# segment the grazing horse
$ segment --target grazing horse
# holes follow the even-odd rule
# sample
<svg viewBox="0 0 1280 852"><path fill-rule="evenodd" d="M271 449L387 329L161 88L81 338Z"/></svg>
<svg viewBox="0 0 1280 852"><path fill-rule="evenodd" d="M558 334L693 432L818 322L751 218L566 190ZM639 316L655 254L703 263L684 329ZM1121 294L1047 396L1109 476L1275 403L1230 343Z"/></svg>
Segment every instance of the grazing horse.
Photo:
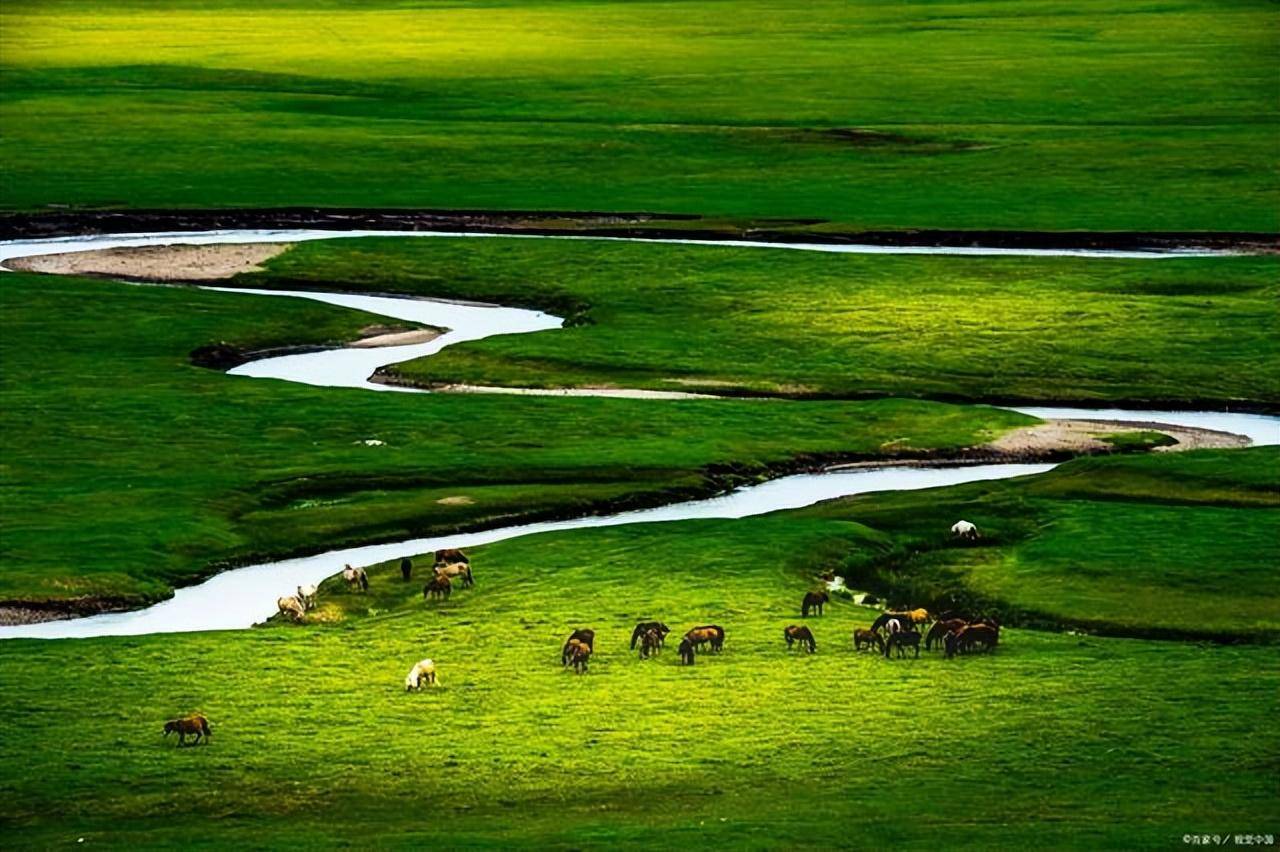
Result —
<svg viewBox="0 0 1280 852"><path fill-rule="evenodd" d="M816 652L816 641L810 629L806 626L790 625L784 629L784 637L789 651L795 643L799 643L801 648L806 648L810 654Z"/></svg>
<svg viewBox="0 0 1280 852"><path fill-rule="evenodd" d="M904 628L916 623L914 614L918 614L923 613L927 620L927 612L922 609L911 612L900 612L888 611L880 614L873 622L871 626L872 630L879 631L880 629L889 627L891 621L896 620L899 624L899 628Z"/></svg>
<svg viewBox="0 0 1280 852"><path fill-rule="evenodd" d="M906 647L914 647L916 659L919 657L921 635L918 631L910 630L905 630L891 634L885 646L884 654L886 658L890 658L890 652L896 648L900 658L906 656Z"/></svg>
<svg viewBox="0 0 1280 852"><path fill-rule="evenodd" d="M998 643L999 634L997 629L984 624L971 624L957 632L958 647L961 652L968 653L974 650L976 646L981 645L984 651L991 651Z"/></svg>
<svg viewBox="0 0 1280 852"><path fill-rule="evenodd" d="M816 592L811 591L805 594L802 603L802 617L808 617L811 610L816 609L818 615L822 615L824 606L830 599L829 595L826 591Z"/></svg>
<svg viewBox="0 0 1280 852"><path fill-rule="evenodd" d="M435 599L443 598L447 600L451 593L452 585L448 578L437 574L423 587L423 597Z"/></svg>
<svg viewBox="0 0 1280 852"><path fill-rule="evenodd" d="M436 670L432 659L425 659L416 663L405 678L405 691L417 690L424 686L435 686L437 682Z"/></svg>
<svg viewBox="0 0 1280 852"><path fill-rule="evenodd" d="M952 619L948 620L940 620L933 623L927 633L925 639L926 650L931 650L935 641L942 645L947 634L954 632L966 626L966 622L961 619Z"/></svg>
<svg viewBox="0 0 1280 852"><path fill-rule="evenodd" d="M683 665L694 665L695 661L695 647L693 642L687 638L683 638L678 647L678 652Z"/></svg>
<svg viewBox="0 0 1280 852"><path fill-rule="evenodd" d="M403 582L409 582L411 579L413 564L411 559L405 556L400 563L400 568L402 575Z"/></svg>
<svg viewBox="0 0 1280 852"><path fill-rule="evenodd" d="M350 564L344 565L343 576L348 585L349 590L359 587L363 591L368 591L369 583L366 571L363 567L353 568Z"/></svg>
<svg viewBox="0 0 1280 852"><path fill-rule="evenodd" d="M670 627L659 621L638 622L633 630L630 645L631 649L635 649L638 642L647 631L654 630L658 631L660 638L659 645L665 645L665 637L670 631Z"/></svg>
<svg viewBox="0 0 1280 852"><path fill-rule="evenodd" d="M436 550L434 554L434 565L437 567L450 564L469 564L469 558L460 549L451 548Z"/></svg>
<svg viewBox="0 0 1280 852"><path fill-rule="evenodd" d="M909 620L909 624L916 626L917 629L932 620L930 613L925 608L917 608L904 613Z"/></svg>
<svg viewBox="0 0 1280 852"><path fill-rule="evenodd" d="M202 736L206 745L209 741L210 733L210 727L207 718L197 713L186 717L167 721L164 725L163 735L166 739L170 733L177 733L179 737L178 746L185 745L185 740L188 735L194 735L196 744L200 743Z"/></svg>
<svg viewBox="0 0 1280 852"><path fill-rule="evenodd" d="M314 609L316 602L316 597L318 593L318 587L312 583L308 585L299 585L297 588L297 596L307 610Z"/></svg>
<svg viewBox="0 0 1280 852"><path fill-rule="evenodd" d="M639 656L643 659L659 653L662 646L663 636L661 632L655 628L651 628L643 633L640 639L640 645Z"/></svg>
<svg viewBox="0 0 1280 852"><path fill-rule="evenodd" d="M567 666L571 663L571 649L575 643L586 645L589 654L594 649L595 631L592 629L576 629L570 636L564 645L562 651L562 665Z"/></svg>
<svg viewBox="0 0 1280 852"><path fill-rule="evenodd" d="M870 647L875 646L878 650L878 652L883 653L885 649L885 645L884 641L877 631L869 629L859 628L854 631L853 640L855 651L861 651L864 646Z"/></svg>
<svg viewBox="0 0 1280 852"><path fill-rule="evenodd" d="M592 648L589 644L572 638L566 646L567 658L565 665L572 665L576 673L580 674L587 671L587 664L592 653Z"/></svg>
<svg viewBox="0 0 1280 852"><path fill-rule="evenodd" d="M279 613L290 616L295 621L301 621L304 617L306 608L302 601L298 598L294 596L279 597L277 602Z"/></svg>
<svg viewBox="0 0 1280 852"><path fill-rule="evenodd" d="M968 540L976 540L978 537L978 529L974 524L966 520L960 520L951 526L950 530L953 537Z"/></svg>
<svg viewBox="0 0 1280 852"><path fill-rule="evenodd" d="M715 625L693 627L685 634L684 639L692 643L695 648L699 647L704 644L709 644L712 652L719 653L722 649L725 638L725 632L723 628Z"/></svg>
<svg viewBox="0 0 1280 852"><path fill-rule="evenodd" d="M469 563L461 562L442 565L437 565L432 568L437 577L444 577L451 580L459 577L464 588L474 587L474 582L471 567Z"/></svg>

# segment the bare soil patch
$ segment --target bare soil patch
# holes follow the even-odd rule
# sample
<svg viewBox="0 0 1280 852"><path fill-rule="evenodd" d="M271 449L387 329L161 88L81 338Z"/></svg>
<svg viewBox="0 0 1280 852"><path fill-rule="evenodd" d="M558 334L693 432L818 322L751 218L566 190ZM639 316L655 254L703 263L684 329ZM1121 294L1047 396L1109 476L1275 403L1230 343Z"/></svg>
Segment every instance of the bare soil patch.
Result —
<svg viewBox="0 0 1280 852"><path fill-rule="evenodd" d="M13 259L6 264L14 270L67 275L91 275L150 281L210 281L226 279L241 273L260 271L262 263L290 248L289 243L255 243L224 245L177 245L106 249L26 257Z"/></svg>

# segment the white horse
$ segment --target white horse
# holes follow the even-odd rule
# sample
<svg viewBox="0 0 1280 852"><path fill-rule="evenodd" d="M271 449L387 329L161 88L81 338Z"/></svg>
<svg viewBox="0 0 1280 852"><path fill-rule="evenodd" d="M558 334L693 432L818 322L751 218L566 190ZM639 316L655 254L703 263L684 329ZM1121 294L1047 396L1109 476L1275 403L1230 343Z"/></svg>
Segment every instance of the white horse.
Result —
<svg viewBox="0 0 1280 852"><path fill-rule="evenodd" d="M464 588L474 587L474 581L470 563L459 562L447 564L437 564L432 568L436 577L444 577L450 580L458 578Z"/></svg>
<svg viewBox="0 0 1280 852"><path fill-rule="evenodd" d="M306 609L305 605L298 597L292 596L278 598L277 603L280 613L288 615L295 621L301 621L305 615Z"/></svg>
<svg viewBox="0 0 1280 852"><path fill-rule="evenodd" d="M369 584L366 571L361 567L354 568L349 564L345 564L343 571L343 576L349 588L360 587L363 591L367 591Z"/></svg>
<svg viewBox="0 0 1280 852"><path fill-rule="evenodd" d="M978 531L976 525L966 520L958 520L950 529L953 536L965 539L976 539L978 536Z"/></svg>
<svg viewBox="0 0 1280 852"><path fill-rule="evenodd" d="M312 584L307 585L299 585L297 588L297 597L308 610L314 608L318 591L317 585Z"/></svg>
<svg viewBox="0 0 1280 852"><path fill-rule="evenodd" d="M433 659L425 659L416 663L405 678L405 691L420 689L423 685L434 686L438 683Z"/></svg>

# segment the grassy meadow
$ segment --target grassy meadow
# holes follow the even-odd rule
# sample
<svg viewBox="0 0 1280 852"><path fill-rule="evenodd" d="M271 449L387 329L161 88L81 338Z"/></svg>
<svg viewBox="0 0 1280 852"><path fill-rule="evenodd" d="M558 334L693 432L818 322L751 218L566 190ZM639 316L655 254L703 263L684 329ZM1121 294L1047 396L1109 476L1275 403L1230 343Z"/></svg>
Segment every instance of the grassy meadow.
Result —
<svg viewBox="0 0 1280 852"><path fill-rule="evenodd" d="M210 342L229 341L249 349L350 340L376 317L299 301L6 272L0 294L0 359L5 367L0 427L4 442L0 592L3 601L154 600L224 564L377 540L388 540L709 493L733 482L757 478L800 457L864 456L967 447L1035 419L999 409L902 400L792 404L752 400L658 403L646 400L557 399L389 394L316 388L226 375L189 365L189 352Z"/></svg>
<svg viewBox="0 0 1280 852"><path fill-rule="evenodd" d="M958 228L1276 231L1280 225L1274 140L1280 115L1274 89L1278 14L1266 0L1111 3L1103 0L988 2L628 2L317 2L208 0L168 3L10 0L0 13L0 153L6 165L0 206L9 210L73 207L377 206L674 212L735 219L821 219L834 228Z"/></svg>
<svg viewBox="0 0 1280 852"><path fill-rule="evenodd" d="M560 387L590 385L791 395L916 396L973 400L1086 401L1145 400L1172 406L1251 401L1280 407L1280 341L1275 333L1280 285L1280 263L1274 256L1121 261L1092 258L992 258L818 254L799 251L553 240L549 239L346 239L300 245L270 262L266 273L243 277L248 286L325 289L337 280L344 289L481 300L549 309L567 318L571 328L471 342L388 370L409 383Z"/></svg>
<svg viewBox="0 0 1280 852"><path fill-rule="evenodd" d="M111 846L530 846L563 848L936 846L941 835L973 848L1076 847L1168 848L1189 831L1265 831L1273 823L1278 681L1273 647L1206 645L1007 630L996 653L944 661L938 652L901 661L852 652L848 635L876 613L836 598L822 617L809 618L819 644L815 656L786 651L781 635L817 571L836 566L876 535L860 523L780 514L763 518L628 527L546 535L488 545L472 553L478 586L441 603L423 603L418 582L403 584L393 566L373 570L368 596L325 587L314 623L241 632L56 642L0 642L6 688L0 695L6 749L0 750L0 788L11 847L45 847L77 841ZM681 668L672 644L656 659L641 661L625 647L634 621L656 616L680 631L700 622L726 626L726 650ZM180 750L160 739L161 720L197 708L212 721L212 745ZM597 654L582 676L561 670L558 647L577 625L597 628ZM436 659L441 686L418 695L403 692L404 673L424 655Z"/></svg>

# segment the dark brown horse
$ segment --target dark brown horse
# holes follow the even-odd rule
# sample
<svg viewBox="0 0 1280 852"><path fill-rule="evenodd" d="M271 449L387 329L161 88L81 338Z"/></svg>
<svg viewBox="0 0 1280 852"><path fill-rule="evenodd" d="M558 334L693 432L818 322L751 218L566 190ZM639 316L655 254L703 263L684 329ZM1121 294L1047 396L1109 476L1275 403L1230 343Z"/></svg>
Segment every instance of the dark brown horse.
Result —
<svg viewBox="0 0 1280 852"><path fill-rule="evenodd" d="M816 652L816 642L811 630L806 626L790 625L784 629L784 637L789 651L793 646L793 644L798 642L801 648L806 648L810 654Z"/></svg>
<svg viewBox="0 0 1280 852"><path fill-rule="evenodd" d="M650 630L654 630L658 631L660 638L660 645L664 645L666 636L670 631L670 627L659 621L644 621L636 624L631 637L630 648L634 650L638 642L645 633Z"/></svg>
<svg viewBox="0 0 1280 852"><path fill-rule="evenodd" d="M469 558L459 549L453 548L436 550L434 554L434 564L436 567L453 564L469 564Z"/></svg>
<svg viewBox="0 0 1280 852"><path fill-rule="evenodd" d="M442 575L436 575L423 587L423 594L424 598L428 598L437 599L441 598L448 599L451 593L452 585L449 579Z"/></svg>
<svg viewBox="0 0 1280 852"><path fill-rule="evenodd" d="M725 632L723 628L715 625L709 625L692 628L685 634L684 639L690 642L696 648L708 643L712 652L717 653L721 652L725 638Z"/></svg>
<svg viewBox="0 0 1280 852"><path fill-rule="evenodd" d="M188 735L194 735L195 739L194 743L200 743L202 736L207 745L210 734L210 729L208 721L203 715L194 714L186 717L172 720L165 722L163 736L167 738L170 733L177 733L179 737L178 746L185 745L185 740Z"/></svg>
<svg viewBox="0 0 1280 852"><path fill-rule="evenodd" d="M824 606L830 599L829 594L825 591L817 592L811 591L805 594L802 603L802 617L808 617L811 611L816 609L817 615L822 615Z"/></svg>
<svg viewBox="0 0 1280 852"><path fill-rule="evenodd" d="M408 583L411 579L413 564L410 558L406 557L400 561L400 568L403 580Z"/></svg>
<svg viewBox="0 0 1280 852"><path fill-rule="evenodd" d="M562 665L567 666L571 663L571 649L575 642L586 646L588 654L592 652L594 647L595 633L594 629L576 629L566 641L562 649Z"/></svg>
<svg viewBox="0 0 1280 852"><path fill-rule="evenodd" d="M692 641L687 638L683 638L678 647L678 651L682 664L687 665L694 665L695 661L695 647Z"/></svg>
<svg viewBox="0 0 1280 852"><path fill-rule="evenodd" d="M998 644L999 634L998 629L985 624L970 624L957 632L958 650L964 653L969 653L979 646L985 651L990 651Z"/></svg>
<svg viewBox="0 0 1280 852"><path fill-rule="evenodd" d="M878 632L873 630L864 628L859 628L854 630L853 641L855 651L861 651L864 646L869 647L875 646L878 653L883 653L885 649L884 641Z"/></svg>
<svg viewBox="0 0 1280 852"><path fill-rule="evenodd" d="M966 622L957 618L944 621L940 620L932 624L925 637L925 644L926 650L931 650L935 641L942 647L945 635L956 631L966 626Z"/></svg>
<svg viewBox="0 0 1280 852"><path fill-rule="evenodd" d="M903 630L890 635L885 645L884 656L889 659L892 650L896 649L900 658L906 656L906 648L914 647L916 659L919 657L920 651L921 634L914 630Z"/></svg>

